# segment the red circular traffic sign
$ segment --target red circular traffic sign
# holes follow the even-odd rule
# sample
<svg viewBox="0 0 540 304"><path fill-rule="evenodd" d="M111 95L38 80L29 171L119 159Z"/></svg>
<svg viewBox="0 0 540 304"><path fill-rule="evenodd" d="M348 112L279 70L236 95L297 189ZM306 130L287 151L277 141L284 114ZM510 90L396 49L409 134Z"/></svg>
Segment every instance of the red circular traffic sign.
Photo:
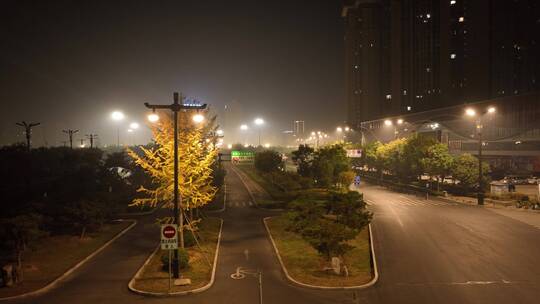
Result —
<svg viewBox="0 0 540 304"><path fill-rule="evenodd" d="M167 238L171 238L175 237L176 233L176 229L172 226L167 226L163 228L163 236Z"/></svg>

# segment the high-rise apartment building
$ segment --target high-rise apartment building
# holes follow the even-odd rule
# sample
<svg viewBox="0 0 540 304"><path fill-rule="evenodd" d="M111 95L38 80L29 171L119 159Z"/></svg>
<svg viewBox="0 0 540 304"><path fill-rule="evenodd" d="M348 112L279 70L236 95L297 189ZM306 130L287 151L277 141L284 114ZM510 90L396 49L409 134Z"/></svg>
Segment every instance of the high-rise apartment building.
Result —
<svg viewBox="0 0 540 304"><path fill-rule="evenodd" d="M348 108L348 124L356 126L362 122L392 116L418 112L500 97L523 94L540 91L540 2L532 0L351 0L344 3L342 13L345 23L346 92Z"/></svg>

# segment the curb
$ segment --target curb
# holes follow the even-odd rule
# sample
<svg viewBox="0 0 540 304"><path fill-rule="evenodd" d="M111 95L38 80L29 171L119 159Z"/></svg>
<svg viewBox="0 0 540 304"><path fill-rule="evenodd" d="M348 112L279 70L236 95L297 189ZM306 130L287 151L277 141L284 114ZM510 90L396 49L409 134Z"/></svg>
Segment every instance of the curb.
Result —
<svg viewBox="0 0 540 304"><path fill-rule="evenodd" d="M210 288L213 284L215 280L215 275L216 271L220 245L222 230L224 221L220 218L221 222L220 227L213 264L213 268L210 281L209 283L201 287L191 290L169 293L150 292L137 289L134 286L135 280L140 277L142 273L144 268L158 251L161 245L158 245L146 260L133 277L128 284L128 289L133 292L141 295L148 296L159 297L178 296L199 293L204 291Z"/></svg>
<svg viewBox="0 0 540 304"><path fill-rule="evenodd" d="M343 290L360 289L364 289L374 285L378 280L379 276L376 259L373 243L373 238L371 224L368 224L370 243L371 258L374 275L371 281L362 285L341 287L334 287L313 285L300 282L291 277L287 270L281 257L278 249L268 227L267 222L271 217L267 217L263 219L264 225L277 257L280 264L283 272L288 280L293 283L299 286L313 289L326 290Z"/></svg>
<svg viewBox="0 0 540 304"><path fill-rule="evenodd" d="M130 230L134 226L137 224L137 220L129 219L125 220L121 219L116 221L128 221L133 223L118 233L111 239L75 265L66 271L61 275L40 289L19 295L1 298L0 297L0 301L14 300L34 296L36 296L49 291L54 288L65 279L75 271L102 251L120 237Z"/></svg>

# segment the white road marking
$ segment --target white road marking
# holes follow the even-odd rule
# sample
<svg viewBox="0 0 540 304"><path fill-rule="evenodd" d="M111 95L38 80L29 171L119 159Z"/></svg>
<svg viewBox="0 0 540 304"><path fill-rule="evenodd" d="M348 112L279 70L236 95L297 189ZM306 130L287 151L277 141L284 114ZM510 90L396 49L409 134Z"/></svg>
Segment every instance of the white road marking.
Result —
<svg viewBox="0 0 540 304"><path fill-rule="evenodd" d="M389 205L388 206L396 219L402 228L403 226L404 228L404 226L399 216L396 212L392 207L393 206Z"/></svg>

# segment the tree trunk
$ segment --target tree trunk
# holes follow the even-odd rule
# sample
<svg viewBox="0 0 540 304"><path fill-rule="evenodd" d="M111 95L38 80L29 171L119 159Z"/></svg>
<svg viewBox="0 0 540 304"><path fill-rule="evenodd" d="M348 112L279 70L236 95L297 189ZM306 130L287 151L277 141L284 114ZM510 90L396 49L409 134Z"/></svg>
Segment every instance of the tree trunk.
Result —
<svg viewBox="0 0 540 304"><path fill-rule="evenodd" d="M80 239L82 240L84 238L86 230L86 225L84 225L81 232Z"/></svg>
<svg viewBox="0 0 540 304"><path fill-rule="evenodd" d="M17 266L13 271L13 279L14 283L18 283L23 281L23 276L22 257L22 252L20 249L17 254Z"/></svg>

